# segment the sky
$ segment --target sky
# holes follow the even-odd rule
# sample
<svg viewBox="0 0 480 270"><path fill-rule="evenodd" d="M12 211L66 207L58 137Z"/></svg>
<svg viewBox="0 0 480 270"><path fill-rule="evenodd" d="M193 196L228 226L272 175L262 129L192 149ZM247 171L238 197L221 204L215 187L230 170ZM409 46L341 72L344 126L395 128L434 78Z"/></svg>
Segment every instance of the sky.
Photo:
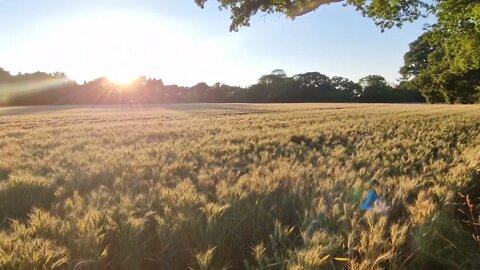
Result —
<svg viewBox="0 0 480 270"><path fill-rule="evenodd" d="M314 70L329 76L341 76L356 81L367 75L381 75L393 83L400 77L398 71L403 62L403 56L408 50L408 44L416 39L422 32L426 21L422 20L383 32L369 19L363 17L353 8L338 3L322 6L316 11L297 18L293 21L280 14L258 15L253 18L250 27L239 28L239 32L229 32L230 14L227 10L220 11L216 0L210 0L202 10L191 0L84 0L80 1L60 0L0 0L0 66L14 74L21 72L64 72L79 83L105 76L117 81L127 81L141 75L161 79L167 84L191 86L199 82L211 84L218 82L241 86L253 85L261 75L268 74L275 69L284 69L289 76Z"/></svg>

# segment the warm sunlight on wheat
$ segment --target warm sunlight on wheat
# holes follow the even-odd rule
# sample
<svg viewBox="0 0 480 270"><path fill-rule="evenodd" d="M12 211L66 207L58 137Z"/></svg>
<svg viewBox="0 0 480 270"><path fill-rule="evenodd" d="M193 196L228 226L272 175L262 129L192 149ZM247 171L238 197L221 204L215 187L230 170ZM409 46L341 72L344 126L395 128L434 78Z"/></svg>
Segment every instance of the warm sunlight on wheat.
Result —
<svg viewBox="0 0 480 270"><path fill-rule="evenodd" d="M184 104L180 105L144 105L140 108L103 106L91 109L74 107L33 107L0 110L2 126L0 134L0 269L259 269L331 269L428 269L434 264L440 269L479 269L480 260L474 238L476 225L461 226L465 216L455 210L464 200L455 191L472 192L466 189L479 181L480 106L449 106L326 104L257 105L239 104ZM376 192L388 209L360 210L360 202L376 181ZM475 197L470 196L464 212L476 218Z"/></svg>

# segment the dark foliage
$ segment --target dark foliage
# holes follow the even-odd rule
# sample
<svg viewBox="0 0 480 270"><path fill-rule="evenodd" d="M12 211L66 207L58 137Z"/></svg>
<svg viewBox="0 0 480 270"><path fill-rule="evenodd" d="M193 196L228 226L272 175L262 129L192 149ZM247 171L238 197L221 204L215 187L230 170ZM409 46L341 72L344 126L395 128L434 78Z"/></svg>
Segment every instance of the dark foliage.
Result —
<svg viewBox="0 0 480 270"><path fill-rule="evenodd" d="M339 77L330 78L318 72L310 72L289 77L283 70L275 70L270 74L261 76L257 83L245 88L231 86L219 83L210 86L203 82L191 87L182 87L175 85L164 85L162 80L141 77L127 85L120 85L112 82L105 78L99 78L81 85L69 80L64 73L49 74L40 72L25 74L12 75L1 68L0 73L0 105L54 105L89 104L147 104L152 103L231 102L281 103L296 102L371 102L394 103L425 102L418 90L408 88L403 85L391 86L383 77L375 75L367 76L357 83L345 78Z"/></svg>

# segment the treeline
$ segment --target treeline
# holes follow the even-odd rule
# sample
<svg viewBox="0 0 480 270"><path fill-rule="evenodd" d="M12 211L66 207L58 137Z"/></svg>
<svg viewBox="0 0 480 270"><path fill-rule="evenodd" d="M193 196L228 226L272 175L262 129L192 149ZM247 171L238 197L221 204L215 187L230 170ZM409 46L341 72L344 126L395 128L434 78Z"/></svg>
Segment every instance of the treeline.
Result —
<svg viewBox="0 0 480 270"><path fill-rule="evenodd" d="M6 71L0 68L0 105L54 105L87 104L170 103L207 102L250 102L261 103L276 102L364 102L393 103L426 102L418 90L408 88L401 84L396 86L389 84L383 77L375 75L367 76L356 83L348 79L340 77L329 77L317 72L311 72L288 77L283 70L275 70L270 74L260 77L257 83L246 88L231 86L219 83L210 86L205 83L199 83L192 87L183 87L175 85L165 85L161 79L149 79L142 77L126 85L117 84L103 77L83 84L78 84L71 80L63 73L37 73L12 75Z"/></svg>

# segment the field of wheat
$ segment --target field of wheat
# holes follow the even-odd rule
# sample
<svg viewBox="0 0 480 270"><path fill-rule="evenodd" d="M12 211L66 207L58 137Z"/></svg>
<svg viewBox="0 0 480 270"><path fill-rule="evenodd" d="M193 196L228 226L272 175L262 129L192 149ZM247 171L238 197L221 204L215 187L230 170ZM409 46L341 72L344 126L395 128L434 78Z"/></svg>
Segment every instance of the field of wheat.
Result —
<svg viewBox="0 0 480 270"><path fill-rule="evenodd" d="M0 269L336 269L479 269L480 251L477 230L478 221L475 182L480 181L480 106L384 105L333 104L249 105L234 104L210 105L193 104L161 106L0 108ZM365 211L359 207L369 190L375 190L379 197L378 204Z"/></svg>

